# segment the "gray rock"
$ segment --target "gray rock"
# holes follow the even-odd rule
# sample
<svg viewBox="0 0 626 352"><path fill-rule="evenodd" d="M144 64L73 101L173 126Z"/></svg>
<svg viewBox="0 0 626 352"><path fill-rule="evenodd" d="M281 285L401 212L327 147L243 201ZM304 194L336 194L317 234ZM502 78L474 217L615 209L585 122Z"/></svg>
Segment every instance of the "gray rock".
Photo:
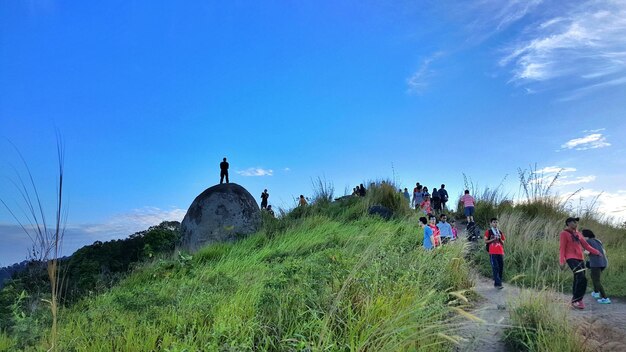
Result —
<svg viewBox="0 0 626 352"><path fill-rule="evenodd" d="M369 206L368 213L370 215L377 215L381 217L386 220L389 220L393 215L393 211L390 209L384 206L380 205L374 205L370 207Z"/></svg>
<svg viewBox="0 0 626 352"><path fill-rule="evenodd" d="M232 241L257 232L261 224L261 216L259 207L254 198L247 190L238 184L230 183L213 186L207 189L194 199L181 224L181 236L182 248L193 253L209 243Z"/></svg>

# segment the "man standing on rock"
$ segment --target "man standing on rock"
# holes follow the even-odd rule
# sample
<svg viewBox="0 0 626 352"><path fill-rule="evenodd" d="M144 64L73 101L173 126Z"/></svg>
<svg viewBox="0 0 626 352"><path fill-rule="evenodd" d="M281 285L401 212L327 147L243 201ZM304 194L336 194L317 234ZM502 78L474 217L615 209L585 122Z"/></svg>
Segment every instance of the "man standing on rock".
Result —
<svg viewBox="0 0 626 352"><path fill-rule="evenodd" d="M503 270L504 262L503 263L504 253L503 244L505 240L505 237L498 227L498 222L497 218L491 218L490 223L490 228L485 233L485 241L488 251L492 268L494 282L494 286L499 289L502 289Z"/></svg>
<svg viewBox="0 0 626 352"><path fill-rule="evenodd" d="M261 209L266 209L268 205L268 202L269 194L267 191L267 189L266 189L262 192L261 197Z"/></svg>
<svg viewBox="0 0 626 352"><path fill-rule="evenodd" d="M229 183L229 178L228 174L229 164L227 161L227 158L224 157L222 162L220 164L220 184L222 184L224 180L225 177L226 179L226 183Z"/></svg>

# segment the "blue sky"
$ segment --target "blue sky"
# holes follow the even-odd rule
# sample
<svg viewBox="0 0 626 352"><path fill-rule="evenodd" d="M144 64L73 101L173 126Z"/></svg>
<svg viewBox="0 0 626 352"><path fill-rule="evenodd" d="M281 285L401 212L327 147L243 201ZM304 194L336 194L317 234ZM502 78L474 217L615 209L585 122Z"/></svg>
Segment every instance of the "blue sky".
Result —
<svg viewBox="0 0 626 352"><path fill-rule="evenodd" d="M626 150L626 4L622 1L580 1L565 5L559 1L431 1L390 3L383 1L220 2L198 1L159 3L145 1L75 2L10 0L0 3L0 178L0 197L15 209L22 203L11 181L24 172L11 142L27 159L47 209L54 210L57 129L65 145L65 183L69 209L65 254L94 241L124 237L165 220L181 220L194 197L218 181L220 160L226 156L231 164L231 180L246 187L256 198L267 187L273 206L290 208L299 194L312 195L311 181L319 176L333 183L337 195L366 180L388 178L407 188L419 181L431 188L444 182L454 197L463 190L463 173L480 186L502 186L513 195L518 191L517 169L536 165L547 178L562 169L555 190L565 196L574 191L586 202L599 194L598 208L610 217L626 217ZM0 209L0 266L24 259L29 242L5 209Z"/></svg>

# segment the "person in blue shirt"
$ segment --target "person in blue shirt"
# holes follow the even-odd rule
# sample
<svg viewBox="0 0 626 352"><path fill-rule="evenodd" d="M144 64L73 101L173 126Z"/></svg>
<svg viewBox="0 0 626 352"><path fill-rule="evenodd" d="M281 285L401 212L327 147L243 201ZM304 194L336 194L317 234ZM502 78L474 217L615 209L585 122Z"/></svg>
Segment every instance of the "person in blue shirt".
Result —
<svg viewBox="0 0 626 352"><path fill-rule="evenodd" d="M405 198L410 205L411 202L411 198L407 188L404 188L404 192L403 194Z"/></svg>
<svg viewBox="0 0 626 352"><path fill-rule="evenodd" d="M428 226L427 225L428 221L427 221L426 217L419 217L420 225L422 227L423 231L423 247L428 250L432 250L434 247L434 235L432 229Z"/></svg>
<svg viewBox="0 0 626 352"><path fill-rule="evenodd" d="M454 237L453 231L451 226L447 221L447 217L445 214L441 214L440 217L440 221L437 225L440 231L440 235L442 243L443 244L447 243L455 238Z"/></svg>

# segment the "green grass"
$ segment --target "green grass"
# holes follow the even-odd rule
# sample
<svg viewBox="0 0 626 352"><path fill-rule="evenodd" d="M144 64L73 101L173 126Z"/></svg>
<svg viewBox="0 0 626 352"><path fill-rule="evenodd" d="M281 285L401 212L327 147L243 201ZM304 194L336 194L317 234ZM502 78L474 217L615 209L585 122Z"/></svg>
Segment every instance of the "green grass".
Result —
<svg viewBox="0 0 626 352"><path fill-rule="evenodd" d="M505 343L514 351L527 351L532 352L549 351L572 352L582 352L587 350L580 334L574 333L574 327L569 322L565 306L546 292L523 291L521 297L511 308L511 326L505 330Z"/></svg>
<svg viewBox="0 0 626 352"><path fill-rule="evenodd" d="M451 321L454 297L448 293L469 288L462 244L452 245L433 253L423 251L418 240L416 224L410 220L385 221L366 217L347 223L316 215L297 220L280 235L261 233L234 244L221 244L207 247L188 260L177 258L153 262L140 268L108 293L86 300L63 312L60 329L60 348L65 351L156 350L274 351L315 350L343 351L370 350L445 351L451 348L454 326Z"/></svg>

